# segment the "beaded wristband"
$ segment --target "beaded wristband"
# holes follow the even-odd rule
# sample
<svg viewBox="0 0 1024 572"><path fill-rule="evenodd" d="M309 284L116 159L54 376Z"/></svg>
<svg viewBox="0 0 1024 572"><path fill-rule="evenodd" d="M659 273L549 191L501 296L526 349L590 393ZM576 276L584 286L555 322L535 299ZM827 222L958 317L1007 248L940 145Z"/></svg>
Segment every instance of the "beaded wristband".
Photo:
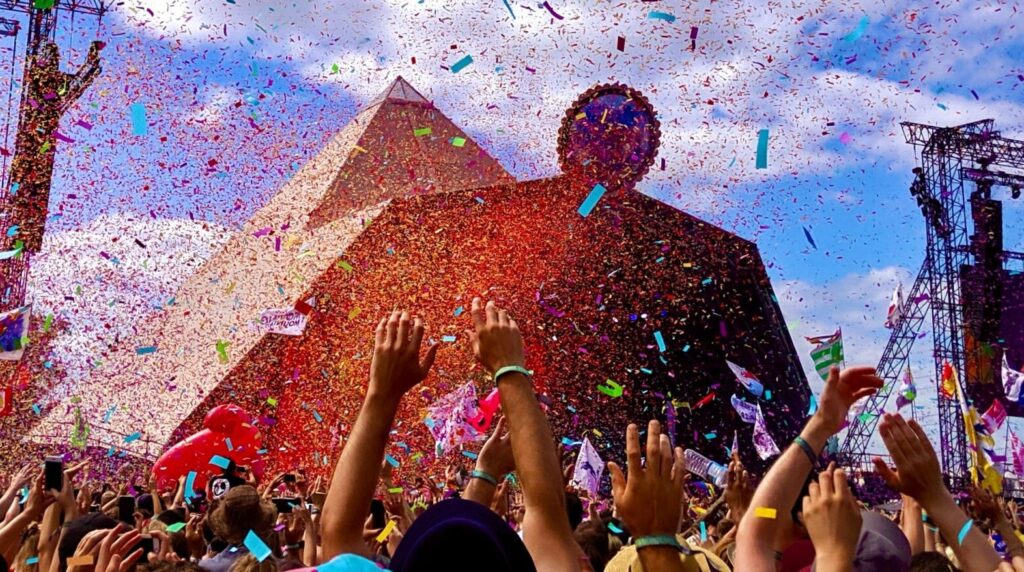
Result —
<svg viewBox="0 0 1024 572"><path fill-rule="evenodd" d="M660 546L671 547L682 553L683 547L674 535L652 535L639 537L634 540L634 544L637 550L648 547L658 547Z"/></svg>
<svg viewBox="0 0 1024 572"><path fill-rule="evenodd" d="M473 470L470 474L470 478L477 478L486 481L495 486L498 484L496 478L488 473L484 471L478 470Z"/></svg>
<svg viewBox="0 0 1024 572"><path fill-rule="evenodd" d="M497 370L492 378L496 385L499 379L503 375L514 372L519 373L527 377L531 377L534 373L532 371L520 366L506 366Z"/></svg>
<svg viewBox="0 0 1024 572"><path fill-rule="evenodd" d="M793 443L799 446L804 453L806 455L812 466L812 467L816 465L817 461L817 456L814 452L811 446L803 439L799 435L793 439Z"/></svg>

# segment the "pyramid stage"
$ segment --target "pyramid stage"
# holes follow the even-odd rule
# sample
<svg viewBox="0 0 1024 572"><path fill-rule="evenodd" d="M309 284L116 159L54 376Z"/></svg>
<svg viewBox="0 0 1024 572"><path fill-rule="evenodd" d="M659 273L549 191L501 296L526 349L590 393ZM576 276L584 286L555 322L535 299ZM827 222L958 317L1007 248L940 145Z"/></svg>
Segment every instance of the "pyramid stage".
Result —
<svg viewBox="0 0 1024 572"><path fill-rule="evenodd" d="M587 435L606 459L621 457L624 425L656 417L675 425L676 442L722 461L737 431L743 457L758 467L751 440L752 425L743 423L730 404L732 394L753 401L726 366L726 358L755 373L769 392L760 402L770 430L780 444L800 430L810 393L756 245L632 189L653 161L660 132L653 111L641 94L621 85L589 89L568 112L558 135L562 175L520 183L400 77L315 157L217 254L183 284L173 305L139 328L141 333L85 382L78 407L90 429L90 446L107 453L112 447L134 458L153 459L168 446L197 431L210 407L225 403L239 404L257 419L271 468L299 468L326 475L359 413L372 355L372 332L379 319L398 306L423 316L431 342L443 344L431 375L404 399L387 452L405 467L467 460L454 451L439 459L424 421L429 405L473 379L482 398L491 385L474 361L466 334L471 298L480 295L506 306L523 329L528 362L558 437L576 441ZM38 442L65 443L72 420L70 407L54 407L27 437ZM300 336L268 333L259 321L265 310L298 308L308 320ZM597 187L607 190L588 213L583 205ZM618 385L622 395L610 396L597 388ZM139 354L142 344L156 350Z"/></svg>

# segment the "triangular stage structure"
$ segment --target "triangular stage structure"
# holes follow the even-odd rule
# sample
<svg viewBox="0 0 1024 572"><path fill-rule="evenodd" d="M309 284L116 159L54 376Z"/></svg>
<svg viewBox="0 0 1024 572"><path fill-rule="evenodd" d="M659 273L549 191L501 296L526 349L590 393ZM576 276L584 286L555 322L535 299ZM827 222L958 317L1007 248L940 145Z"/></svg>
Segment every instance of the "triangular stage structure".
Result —
<svg viewBox="0 0 1024 572"><path fill-rule="evenodd" d="M259 323L264 310L293 308L312 282L338 261L350 244L392 199L515 181L509 173L400 76L375 100L355 116L313 159L309 160L229 242L180 287L173 301L157 315L138 326L138 333L76 387L82 411L92 427L91 444L126 448L130 453L151 456L162 450L173 431L265 334ZM74 412L57 403L28 436L31 440L64 442ZM141 431L143 437L126 444L123 438ZM118 412L104 415L112 406Z"/></svg>

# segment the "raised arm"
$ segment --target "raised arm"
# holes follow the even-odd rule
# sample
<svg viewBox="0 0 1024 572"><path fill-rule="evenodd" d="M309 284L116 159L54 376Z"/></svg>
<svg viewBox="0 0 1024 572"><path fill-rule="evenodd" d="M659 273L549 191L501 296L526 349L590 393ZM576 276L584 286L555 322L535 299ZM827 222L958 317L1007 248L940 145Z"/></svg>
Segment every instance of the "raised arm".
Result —
<svg viewBox="0 0 1024 572"><path fill-rule="evenodd" d="M496 424L495 429L482 448L477 458L476 467L470 476L470 480L466 487L464 498L476 502L490 508L498 486L507 474L515 468L510 436L506 430L507 423L504 416L500 416Z"/></svg>
<svg viewBox="0 0 1024 572"><path fill-rule="evenodd" d="M395 312L387 319L381 320L376 330L369 385L364 402L349 439L337 463L321 516L323 551L323 561L327 561L342 553L353 553L364 555L363 527L376 485L387 439L400 401L403 394L425 378L434 360L437 349L436 344L428 350L424 359L420 362L420 349L425 329L420 318L412 319L408 312Z"/></svg>
<svg viewBox="0 0 1024 572"><path fill-rule="evenodd" d="M484 307L479 298L474 298L471 315L476 329L472 336L475 353L484 368L493 376L501 372L495 381L499 390L501 403L510 431L513 456L524 493L525 515L523 524L524 542L539 571L579 571L579 552L568 521L560 466L550 428L537 400L530 378L518 371L505 369L510 367L524 369L525 365L522 338L516 322L490 301Z"/></svg>
<svg viewBox="0 0 1024 572"><path fill-rule="evenodd" d="M821 453L827 439L840 429L852 404L859 399L872 394L883 385L872 367L854 367L841 371L833 366L821 395L818 410L805 426L799 437L812 449L810 455L795 441L786 449L764 477L751 499L750 506L739 525L735 557L736 569L754 572L774 572L776 568L774 553L777 534L791 523L790 513L813 466L811 456L815 458Z"/></svg>
<svg viewBox="0 0 1024 572"><path fill-rule="evenodd" d="M999 566L1000 559L982 532L970 523L968 517L958 506L943 482L938 459L929 440L921 427L913 419L909 423L897 414L885 414L879 428L879 432L896 466L895 471L878 458L874 459L875 467L890 487L917 500L937 526L956 554L960 564L966 572L991 572Z"/></svg>

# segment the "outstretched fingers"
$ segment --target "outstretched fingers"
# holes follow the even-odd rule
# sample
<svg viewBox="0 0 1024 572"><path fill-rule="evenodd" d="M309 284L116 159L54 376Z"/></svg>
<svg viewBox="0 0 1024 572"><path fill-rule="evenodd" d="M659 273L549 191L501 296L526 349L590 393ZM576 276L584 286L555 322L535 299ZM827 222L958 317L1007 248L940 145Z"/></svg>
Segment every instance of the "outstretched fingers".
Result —
<svg viewBox="0 0 1024 572"><path fill-rule="evenodd" d="M627 426L626 437L627 471L632 475L638 475L641 470L641 456L638 430L636 425L631 423Z"/></svg>

